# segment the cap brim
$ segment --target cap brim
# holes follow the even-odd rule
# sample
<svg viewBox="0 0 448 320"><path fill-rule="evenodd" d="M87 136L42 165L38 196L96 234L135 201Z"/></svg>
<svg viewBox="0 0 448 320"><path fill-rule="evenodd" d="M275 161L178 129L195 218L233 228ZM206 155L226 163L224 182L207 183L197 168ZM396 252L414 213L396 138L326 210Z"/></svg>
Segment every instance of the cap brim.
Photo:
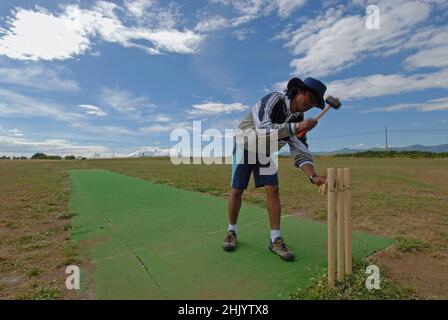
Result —
<svg viewBox="0 0 448 320"><path fill-rule="evenodd" d="M312 88L309 87L305 84L303 84L302 87L312 92L315 96L318 101L318 104L315 106L321 109L324 109L325 107L325 102L324 97L320 97L318 93Z"/></svg>
<svg viewBox="0 0 448 320"><path fill-rule="evenodd" d="M323 109L325 108L325 102L323 97L320 97L319 101L320 100L317 106L318 108Z"/></svg>

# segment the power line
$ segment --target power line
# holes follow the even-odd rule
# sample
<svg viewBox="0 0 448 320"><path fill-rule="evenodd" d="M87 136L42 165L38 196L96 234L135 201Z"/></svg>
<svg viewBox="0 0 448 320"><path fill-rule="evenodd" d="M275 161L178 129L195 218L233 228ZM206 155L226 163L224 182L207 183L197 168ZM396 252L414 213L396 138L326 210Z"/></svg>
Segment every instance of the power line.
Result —
<svg viewBox="0 0 448 320"><path fill-rule="evenodd" d="M384 133L384 131L382 130L378 130L376 131L369 131L353 133L349 133L337 135L327 136L316 136L318 137L310 136L309 138L313 140L327 139L336 138L346 137L359 136L371 135ZM436 129L430 130L426 130L422 129L420 130L406 129L390 130L390 129L386 131L389 133L393 132L394 133L444 133L448 133L448 129L442 129L438 130Z"/></svg>

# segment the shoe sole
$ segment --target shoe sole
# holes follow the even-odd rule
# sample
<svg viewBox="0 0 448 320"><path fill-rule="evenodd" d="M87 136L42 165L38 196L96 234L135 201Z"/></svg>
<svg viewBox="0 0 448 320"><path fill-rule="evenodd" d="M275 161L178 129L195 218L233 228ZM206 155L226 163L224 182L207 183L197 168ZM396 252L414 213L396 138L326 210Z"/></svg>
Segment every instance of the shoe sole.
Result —
<svg viewBox="0 0 448 320"><path fill-rule="evenodd" d="M236 246L227 246L229 247L223 246L223 249L228 252L231 252L236 250Z"/></svg>
<svg viewBox="0 0 448 320"><path fill-rule="evenodd" d="M292 256L292 258L285 258L277 253L271 249L271 247L268 248L268 249L277 256L281 258L284 261L291 262L295 260L295 256Z"/></svg>

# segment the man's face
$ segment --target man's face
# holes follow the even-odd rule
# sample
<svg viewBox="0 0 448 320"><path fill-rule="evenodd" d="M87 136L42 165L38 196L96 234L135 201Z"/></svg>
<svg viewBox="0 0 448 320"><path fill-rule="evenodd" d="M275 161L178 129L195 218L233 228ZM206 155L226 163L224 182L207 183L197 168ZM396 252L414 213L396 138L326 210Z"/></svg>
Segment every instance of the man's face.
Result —
<svg viewBox="0 0 448 320"><path fill-rule="evenodd" d="M293 99L294 103L297 107L297 111L304 112L305 112L316 106L318 102L317 101L315 97L311 92L307 91L300 91Z"/></svg>

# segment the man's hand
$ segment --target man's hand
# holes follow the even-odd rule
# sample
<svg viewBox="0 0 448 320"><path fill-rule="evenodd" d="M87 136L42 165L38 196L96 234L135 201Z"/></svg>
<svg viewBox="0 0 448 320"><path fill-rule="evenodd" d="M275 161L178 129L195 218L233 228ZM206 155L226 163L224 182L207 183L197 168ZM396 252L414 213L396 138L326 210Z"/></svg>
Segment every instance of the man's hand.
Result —
<svg viewBox="0 0 448 320"><path fill-rule="evenodd" d="M320 187L319 185L319 193L321 193L323 195L327 192L328 184L329 183L324 183L323 185L322 183Z"/></svg>
<svg viewBox="0 0 448 320"><path fill-rule="evenodd" d="M314 184L319 187L323 184L325 184L327 181L326 177L318 176L317 176L312 179Z"/></svg>
<svg viewBox="0 0 448 320"><path fill-rule="evenodd" d="M318 122L316 119L312 118L308 119L306 119L303 121L296 124L296 125L298 132L303 131L301 130L306 130L308 131L312 129L316 126Z"/></svg>

